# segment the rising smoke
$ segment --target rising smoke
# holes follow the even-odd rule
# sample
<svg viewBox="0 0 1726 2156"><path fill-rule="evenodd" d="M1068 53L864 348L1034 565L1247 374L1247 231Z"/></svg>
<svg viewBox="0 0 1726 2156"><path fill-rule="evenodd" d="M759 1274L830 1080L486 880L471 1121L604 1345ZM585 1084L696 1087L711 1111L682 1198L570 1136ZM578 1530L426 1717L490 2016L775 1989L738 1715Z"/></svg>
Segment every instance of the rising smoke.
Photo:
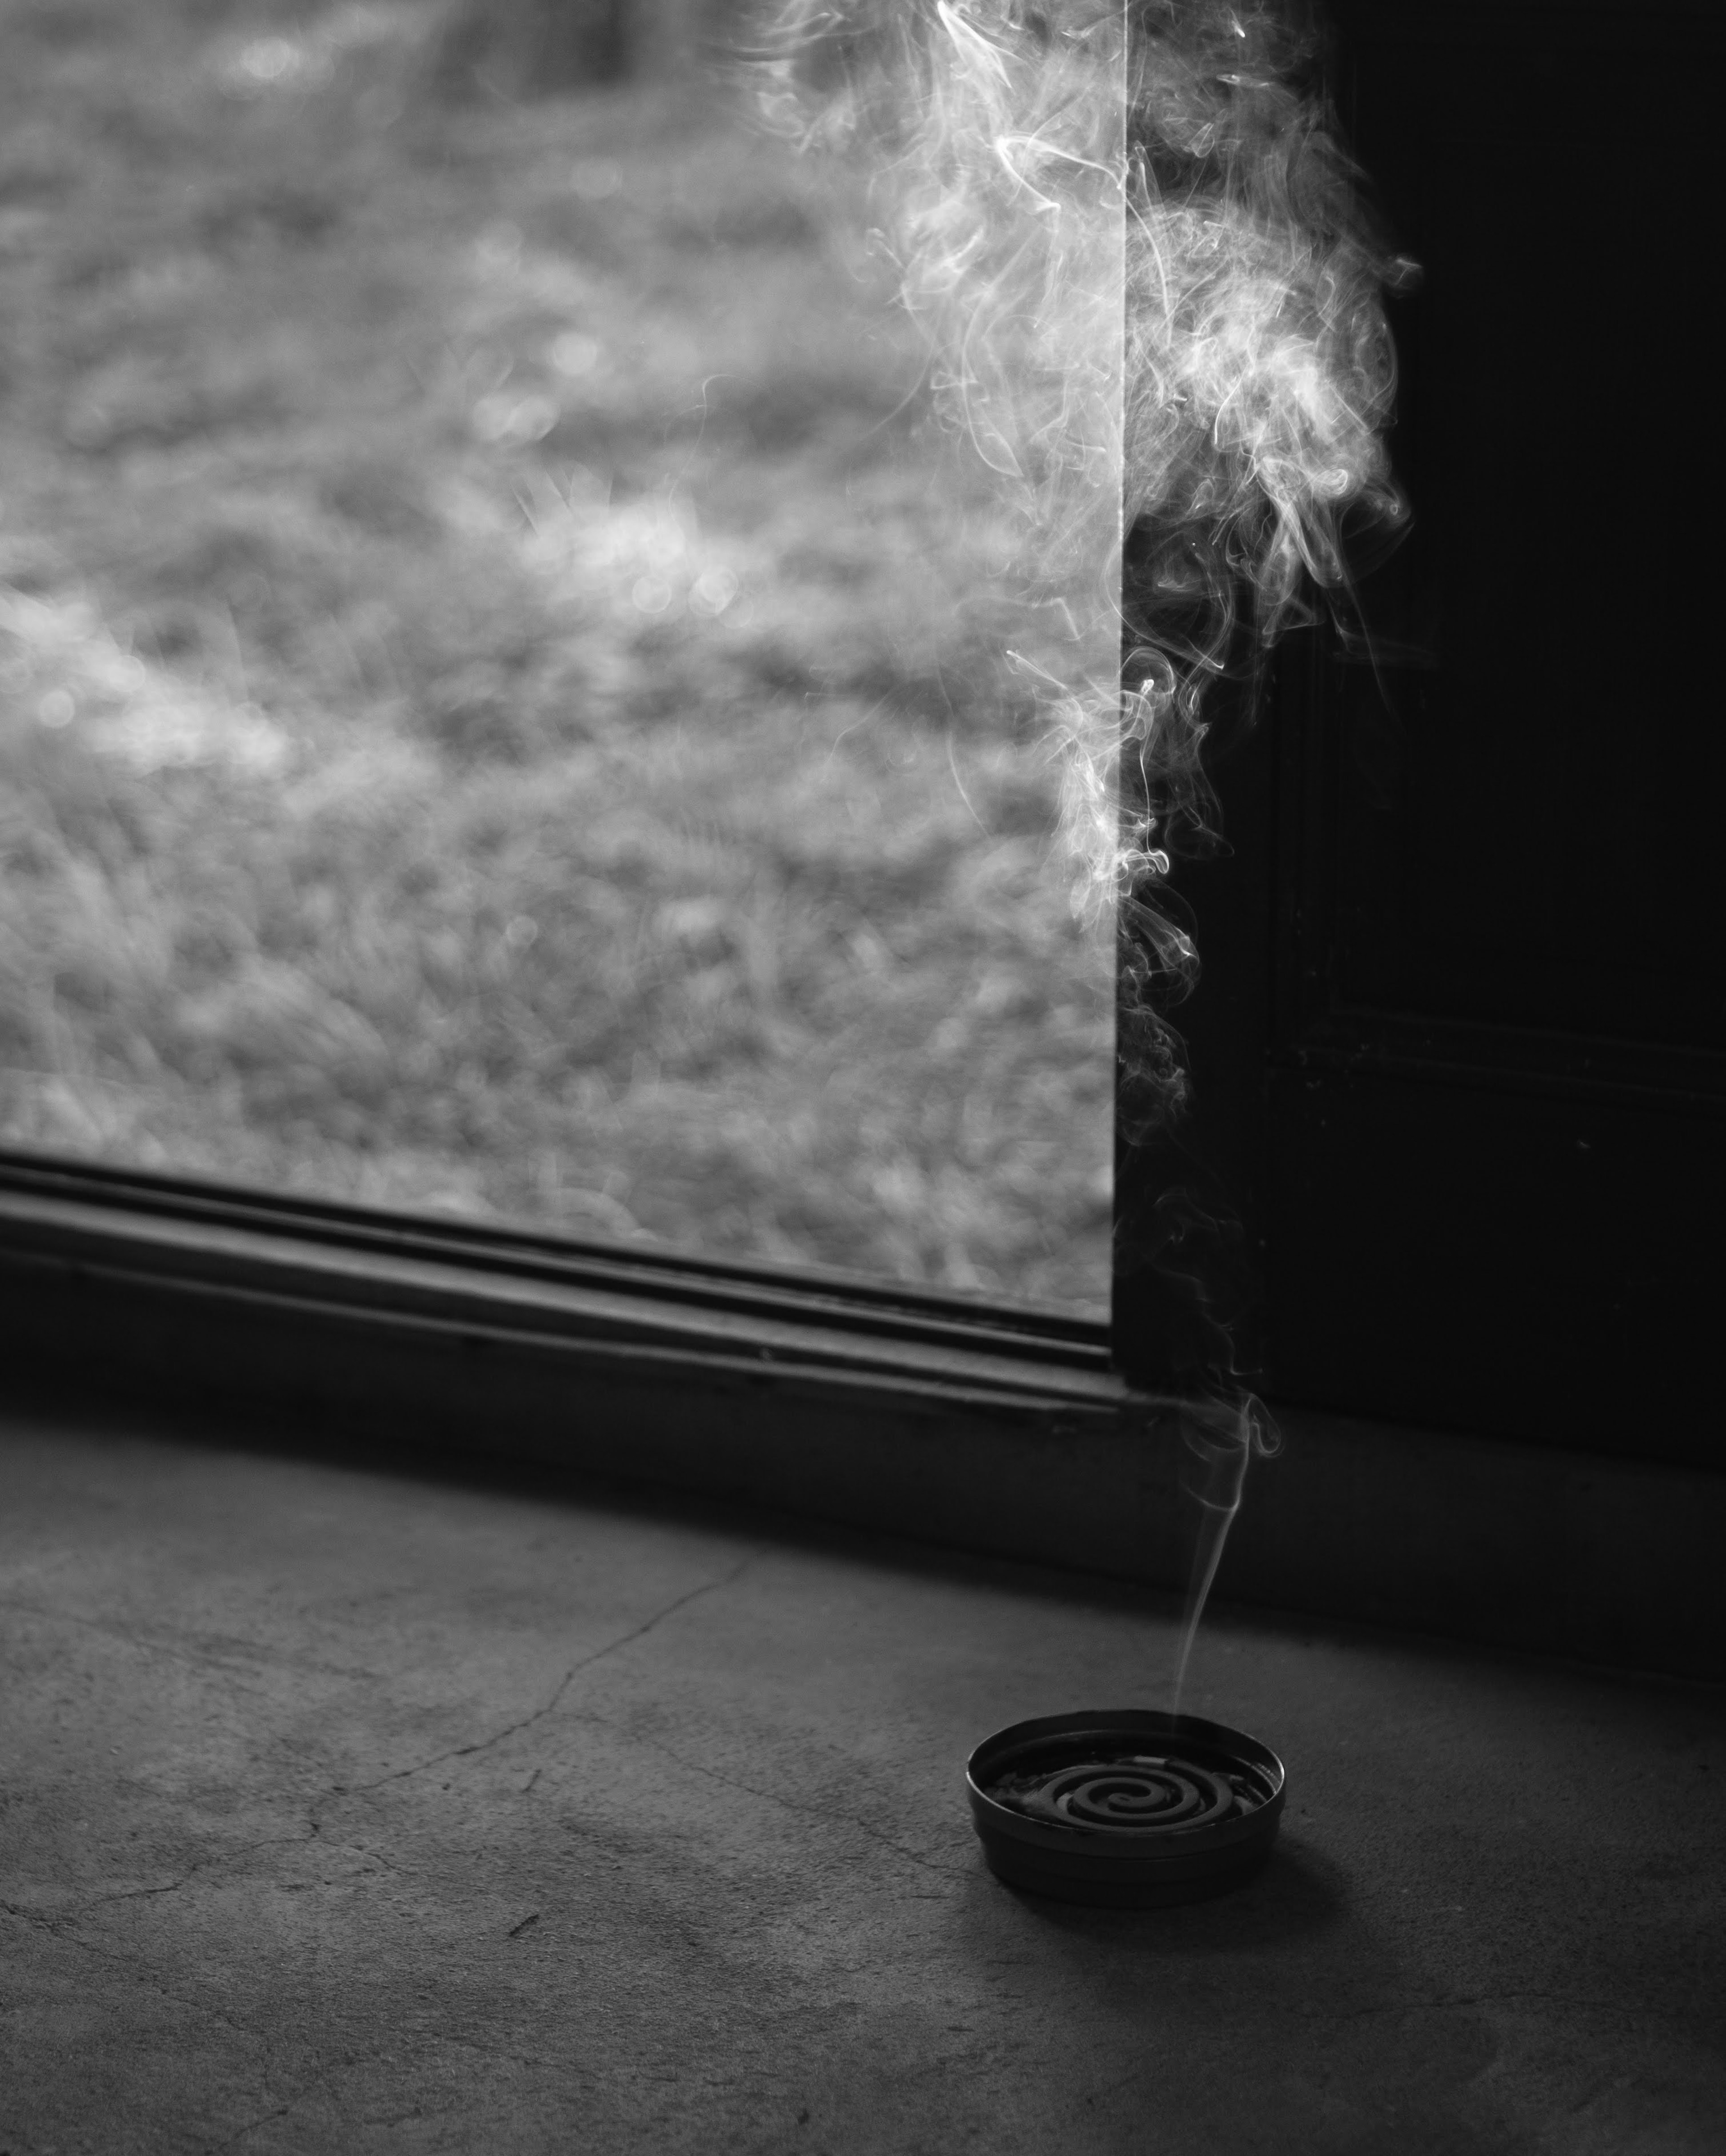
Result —
<svg viewBox="0 0 1726 2156"><path fill-rule="evenodd" d="M1170 879L1217 838L1204 752L1218 685L1244 681L1249 706L1266 651L1283 629L1347 594L1346 530L1403 520L1384 447L1396 377L1383 297L1413 274L1374 233L1323 87L1322 26L1302 0L787 0L762 44L759 70L770 118L807 140L864 156L877 171L879 212L907 306L925 327L939 401L1015 504L1023 542L1022 582L1068 624L1064 665L1038 684L1063 768L1064 828L1081 904L1115 913L1122 937L1119 1045L1123 1127L1142 1145L1179 1123L1189 1091L1180 1039L1169 1014L1195 983L1199 959ZM1267 1417L1236 1379L1227 1328L1217 1323L1179 1411L1203 1526L1181 1652L1182 1669L1251 1455L1275 1443ZM1159 1265L1192 1270L1175 1190ZM1208 1303L1204 1279L1183 1281L1186 1301Z"/></svg>
<svg viewBox="0 0 1726 2156"><path fill-rule="evenodd" d="M1411 275L1374 236L1315 74L1321 44L1315 20L1289 5L1238 8L1179 0L1133 0L1126 174L1127 274L1122 465L1123 521L1135 544L1127 588L1119 809L1089 834L1091 858L1114 843L1109 889L1125 908L1134 993L1126 998L1138 1125L1147 1135L1184 1105L1186 1086L1178 1042L1163 1013L1196 979L1198 952L1158 898L1174 859L1204 853L1215 834L1204 763L1207 691L1231 673L1251 675L1282 629L1310 616L1312 594L1345 592L1344 521L1402 521L1384 441L1394 398L1396 366L1382 295ZM1114 745L1097 739L1095 754L1112 766Z"/></svg>
<svg viewBox="0 0 1726 2156"><path fill-rule="evenodd" d="M762 44L759 72L768 118L807 141L860 152L878 172L877 203L907 305L927 331L934 388L1018 511L1025 587L1058 598L1071 629L1072 664L1046 684L1045 706L1065 756L1066 829L1083 902L1133 918L1143 1018L1129 1042L1144 1133L1180 1111L1187 1082L1164 1010L1196 977L1197 951L1158 897L1176 859L1205 846L1213 823L1202 756L1207 690L1246 669L1321 594L1345 590L1344 524L1403 518L1384 448L1396 373L1382 295L1412 273L1374 233L1319 80L1322 30L1303 0L785 0ZM1134 543L1124 609L1118 574L1123 530Z"/></svg>

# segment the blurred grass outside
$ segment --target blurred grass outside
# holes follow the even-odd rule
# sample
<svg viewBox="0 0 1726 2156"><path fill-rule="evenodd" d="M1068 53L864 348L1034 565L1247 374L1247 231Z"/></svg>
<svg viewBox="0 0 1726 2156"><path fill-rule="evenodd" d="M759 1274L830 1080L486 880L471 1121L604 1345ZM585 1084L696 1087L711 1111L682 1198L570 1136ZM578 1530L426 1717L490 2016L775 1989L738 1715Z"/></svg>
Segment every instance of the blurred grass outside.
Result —
<svg viewBox="0 0 1726 2156"><path fill-rule="evenodd" d="M1012 541L989 477L932 424L917 341L868 250L858 183L752 131L712 89L685 83L452 110L424 94L424 0L315 12L177 0L69 0L8 10L0 208L0 1129L5 1142L262 1184L1025 1296L1100 1315L1107 1305L1112 1077L1109 937L1075 921L1049 844L1058 784L1008 645L1036 654L1050 630L1009 591Z"/></svg>

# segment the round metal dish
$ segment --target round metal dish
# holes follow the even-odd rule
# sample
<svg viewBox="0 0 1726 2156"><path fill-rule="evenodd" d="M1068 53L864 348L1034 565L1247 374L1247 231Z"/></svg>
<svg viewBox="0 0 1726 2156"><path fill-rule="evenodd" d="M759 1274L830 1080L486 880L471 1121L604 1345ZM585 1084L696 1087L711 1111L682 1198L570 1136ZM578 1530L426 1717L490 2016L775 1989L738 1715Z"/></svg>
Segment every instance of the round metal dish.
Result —
<svg viewBox="0 0 1726 2156"><path fill-rule="evenodd" d="M1166 1906L1223 1893L1250 1876L1269 1855L1284 1803L1285 1774L1277 1756L1251 1736L1197 1717L1146 1710L1066 1714L1023 1722L994 1733L976 1748L967 1766L968 1790L974 1822L990 1871L1015 1889L1071 1902L1133 1907Z"/></svg>

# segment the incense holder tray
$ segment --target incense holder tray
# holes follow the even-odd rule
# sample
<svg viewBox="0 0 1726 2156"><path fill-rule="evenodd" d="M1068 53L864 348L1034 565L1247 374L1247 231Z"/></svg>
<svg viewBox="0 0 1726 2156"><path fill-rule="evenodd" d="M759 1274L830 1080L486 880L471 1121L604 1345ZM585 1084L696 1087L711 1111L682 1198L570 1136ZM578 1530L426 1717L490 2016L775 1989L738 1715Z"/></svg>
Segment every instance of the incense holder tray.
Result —
<svg viewBox="0 0 1726 2156"><path fill-rule="evenodd" d="M1197 1717L1146 1710L1071 1713L1023 1722L998 1732L979 1746L968 1763L967 1785L973 1820L990 1871L1014 1889L1069 1902L1125 1908L1168 1906L1222 1894L1251 1876L1269 1855L1285 1800L1285 1769L1274 1753L1251 1736Z"/></svg>

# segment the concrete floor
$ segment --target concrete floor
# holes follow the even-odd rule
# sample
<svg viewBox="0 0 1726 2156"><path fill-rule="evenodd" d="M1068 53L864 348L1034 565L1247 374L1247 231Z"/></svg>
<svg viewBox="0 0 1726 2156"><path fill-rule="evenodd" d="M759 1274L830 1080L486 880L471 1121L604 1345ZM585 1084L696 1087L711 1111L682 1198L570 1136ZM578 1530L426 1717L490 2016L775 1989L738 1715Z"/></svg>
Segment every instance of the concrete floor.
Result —
<svg viewBox="0 0 1726 2156"><path fill-rule="evenodd" d="M1158 1703L1174 1630L1164 1614L1050 1578L557 1494L551 1486L444 1481L17 1418L0 1423L0 1635L4 1640L0 2151L543 2151L951 2152L1511 2152L1715 2156L1726 2147L1720 1909L1726 1860L1726 1702L1718 1695L1227 1613L1206 1629L1189 1704L1260 1733L1285 1754L1292 1791L1279 1853L1260 1881L1227 1900L1174 1912L1099 1913L1017 1900L983 1871L960 1792L969 1744L1005 1720L1084 1704Z"/></svg>

